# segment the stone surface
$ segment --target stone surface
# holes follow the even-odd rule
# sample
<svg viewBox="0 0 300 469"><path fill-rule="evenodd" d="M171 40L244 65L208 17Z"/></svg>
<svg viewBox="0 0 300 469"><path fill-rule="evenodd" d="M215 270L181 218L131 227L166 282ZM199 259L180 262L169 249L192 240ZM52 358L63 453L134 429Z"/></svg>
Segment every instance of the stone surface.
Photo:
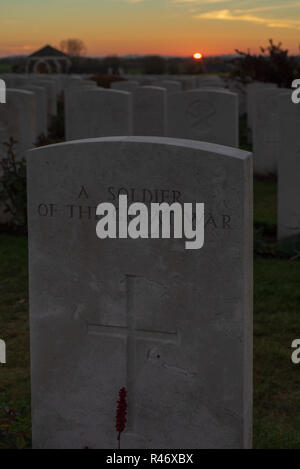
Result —
<svg viewBox="0 0 300 469"><path fill-rule="evenodd" d="M121 440L121 448L240 448L250 446L251 432L252 242L252 187L252 155L239 150L205 143L161 138L119 137L66 143L34 150L28 156L30 275L30 313L33 442L34 448L116 448L115 416L118 391L125 385L128 391L128 424ZM186 251L183 239L97 239L95 209L100 202L115 202L119 192L129 194L129 201L171 201L205 203L205 244L201 250Z"/></svg>
<svg viewBox="0 0 300 469"><path fill-rule="evenodd" d="M256 89L255 102L253 112L253 142L254 164L254 172L259 175L263 175L267 176L271 174L276 174L277 170L277 166L278 148L280 136L278 105L278 98L280 91L278 88L270 88Z"/></svg>
<svg viewBox="0 0 300 469"><path fill-rule="evenodd" d="M45 88L41 86L32 85L28 84L21 87L28 91L33 92L36 97L36 109L37 123L36 127L37 137L43 134L47 137L48 131L48 126L47 103L47 92Z"/></svg>
<svg viewBox="0 0 300 469"><path fill-rule="evenodd" d="M6 104L0 106L0 158L6 157L6 150L2 143L7 142L12 137L18 142L14 147L17 157L25 157L25 151L33 147L36 140L37 131L36 114L36 99L34 93L24 90L7 88Z"/></svg>
<svg viewBox="0 0 300 469"><path fill-rule="evenodd" d="M239 126L238 99L237 95L225 90L199 89L186 92L171 94L168 98L168 112L167 135L170 137L182 138L205 141L230 146L238 146L239 136Z"/></svg>
<svg viewBox="0 0 300 469"><path fill-rule="evenodd" d="M164 88L148 86L138 88L132 93L133 111L133 135L146 136L166 136L167 102L167 93Z"/></svg>
<svg viewBox="0 0 300 469"><path fill-rule="evenodd" d="M111 83L111 89L115 90L119 90L123 91L130 92L134 91L139 85L139 82L137 81L130 80L126 81L119 81Z"/></svg>
<svg viewBox="0 0 300 469"><path fill-rule="evenodd" d="M182 86L181 82L177 81L167 80L161 80L163 81L158 81L156 86L158 86L162 87L166 89L168 93L176 93L182 91Z"/></svg>
<svg viewBox="0 0 300 469"><path fill-rule="evenodd" d="M202 87L221 87L221 88L225 86L224 81L218 76L212 76L214 75L208 76L201 76L201 75L197 77L196 81L197 87L201 88Z"/></svg>
<svg viewBox="0 0 300 469"><path fill-rule="evenodd" d="M71 99L67 99L65 111L65 124L66 140L102 137L107 136L132 135L132 97L130 93L116 90L97 89L86 88L80 93L72 93Z"/></svg>
<svg viewBox="0 0 300 469"><path fill-rule="evenodd" d="M239 108L239 114L240 116L244 116L247 112L246 105L246 86L242 83L238 82L237 80L229 79L226 84L227 88L232 92L238 94Z"/></svg>
<svg viewBox="0 0 300 469"><path fill-rule="evenodd" d="M80 92L85 91L88 89L98 90L101 89L103 90L105 88L99 87L98 88L96 82L91 81L89 82L86 80L82 80L81 79L80 84L71 84L71 85L64 88L63 92L64 98L64 102L65 110L69 105L71 99L73 99L72 96L73 93L82 93ZM68 111L65 111L65 120L67 115Z"/></svg>
<svg viewBox="0 0 300 469"><path fill-rule="evenodd" d="M281 93L278 99L280 120L280 133L278 157L278 208L277 212L278 216L277 230L278 238L283 238L300 234L300 186L299 182L300 166L300 142L299 138L300 118L300 105L292 103L291 98L291 90L288 92Z"/></svg>
<svg viewBox="0 0 300 469"><path fill-rule="evenodd" d="M255 82L251 83L246 85L246 108L247 114L248 136L248 140L250 144L252 141L253 119L255 102L256 98L257 91L260 90L271 88L277 88L276 84L271 83Z"/></svg>
<svg viewBox="0 0 300 469"><path fill-rule="evenodd" d="M56 116L57 114L57 87L56 83L52 80L47 80L43 78L35 78L32 83L42 87L46 88L47 92L47 99L48 115L51 116Z"/></svg>

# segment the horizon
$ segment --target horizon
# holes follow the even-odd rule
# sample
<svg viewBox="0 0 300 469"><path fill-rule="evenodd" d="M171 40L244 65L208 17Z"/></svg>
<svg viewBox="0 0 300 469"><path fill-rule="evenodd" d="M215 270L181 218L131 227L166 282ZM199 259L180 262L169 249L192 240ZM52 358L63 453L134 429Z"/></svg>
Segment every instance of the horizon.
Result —
<svg viewBox="0 0 300 469"><path fill-rule="evenodd" d="M202 53L204 57L228 55L235 55L235 49L257 53L261 45L265 47L271 37L275 43L282 42L284 48L288 49L291 54L299 54L300 8L300 1L293 1L281 4L279 0L103 0L55 0L48 1L31 0L11 0L7 5L1 6L0 58L19 55L29 55L48 43L59 49L60 41L69 38L79 38L84 42L87 48L86 56L99 58L111 55L125 56L130 55L157 55L173 57L190 57L196 52Z"/></svg>

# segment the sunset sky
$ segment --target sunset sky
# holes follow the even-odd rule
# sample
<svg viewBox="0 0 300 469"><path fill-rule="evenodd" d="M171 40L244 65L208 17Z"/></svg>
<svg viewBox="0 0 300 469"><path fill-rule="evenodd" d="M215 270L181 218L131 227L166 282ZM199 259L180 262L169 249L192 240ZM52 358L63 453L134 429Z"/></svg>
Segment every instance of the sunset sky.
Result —
<svg viewBox="0 0 300 469"><path fill-rule="evenodd" d="M294 53L299 52L300 36L300 1L277 0L121 0L0 0L0 56L20 54L29 54L47 43L57 47L62 39L71 38L80 38L86 43L88 55L95 56L134 54L153 54L189 56L198 51L205 55L211 55L233 53L235 48L256 52L260 45L266 45L269 38L283 42L284 46Z"/></svg>

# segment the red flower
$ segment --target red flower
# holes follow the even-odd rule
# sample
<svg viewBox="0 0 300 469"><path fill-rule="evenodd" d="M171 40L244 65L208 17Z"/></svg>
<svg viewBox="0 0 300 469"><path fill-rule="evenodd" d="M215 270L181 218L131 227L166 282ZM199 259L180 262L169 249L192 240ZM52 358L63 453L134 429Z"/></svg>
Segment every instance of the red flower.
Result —
<svg viewBox="0 0 300 469"><path fill-rule="evenodd" d="M127 395L127 392L125 387L124 387L120 389L119 394L119 399L117 402L116 424L116 430L118 434L117 438L120 443L120 437L126 426L127 403L126 399Z"/></svg>

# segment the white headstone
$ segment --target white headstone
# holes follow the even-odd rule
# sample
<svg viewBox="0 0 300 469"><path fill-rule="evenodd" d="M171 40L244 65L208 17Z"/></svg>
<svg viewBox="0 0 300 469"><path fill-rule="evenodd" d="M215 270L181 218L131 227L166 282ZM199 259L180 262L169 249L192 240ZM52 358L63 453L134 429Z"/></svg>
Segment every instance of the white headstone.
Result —
<svg viewBox="0 0 300 469"><path fill-rule="evenodd" d="M221 77L214 75L201 75L197 77L197 82L196 80L197 87L205 87L209 86L210 87L214 87L218 88L219 87L223 88L224 86L224 81Z"/></svg>
<svg viewBox="0 0 300 469"><path fill-rule="evenodd" d="M148 136L166 136L167 100L167 94L164 88L148 86L150 87L141 87L132 92L133 108L133 135Z"/></svg>
<svg viewBox="0 0 300 469"><path fill-rule="evenodd" d="M111 89L116 90L118 90L130 92L134 91L139 85L139 82L137 81L133 81L129 80L127 81L123 80L125 81L118 81L111 83Z"/></svg>
<svg viewBox="0 0 300 469"><path fill-rule="evenodd" d="M28 188L30 264L30 315L33 448L115 448L117 441L115 427L116 401L120 388L126 387L128 394L127 427L121 438L121 448L245 448L251 446L252 292L252 159L250 153L205 143L161 138L118 137L73 142L36 149L28 157ZM152 202L205 203L205 241L202 249L186 251L184 239L97 239L95 207L102 202L110 202L118 209L118 193L128 194L129 202Z"/></svg>
<svg viewBox="0 0 300 469"><path fill-rule="evenodd" d="M132 135L132 98L130 93L115 90L93 89L88 88L79 93L72 93L70 100L67 93L67 100L65 107L65 126L66 140L71 140L85 138L93 138L107 136Z"/></svg>
<svg viewBox="0 0 300 469"><path fill-rule="evenodd" d="M197 88L197 78L195 77L190 77L179 75L178 77L177 75L177 80L181 82L183 90L192 90L196 88Z"/></svg>
<svg viewBox="0 0 300 469"><path fill-rule="evenodd" d="M17 157L25 157L25 152L34 146L36 139L37 132L36 131L37 125L36 121L37 117L36 110L36 99L34 93L24 90L7 88L6 104L0 105L0 158L7 157L6 150L3 144L9 141L10 137L13 137L18 143L14 147Z"/></svg>
<svg viewBox="0 0 300 469"><path fill-rule="evenodd" d="M248 138L249 142L253 142L252 141L253 119L254 105L256 98L257 91L259 90L271 88L277 88L276 84L271 83L255 82L251 83L246 85L246 101L247 119L247 123L249 131L249 136Z"/></svg>
<svg viewBox="0 0 300 469"><path fill-rule="evenodd" d="M291 98L292 91L280 94L278 99L280 122L280 132L278 158L278 224L278 238L283 238L300 234L300 186L299 182L300 168L300 141L299 137L300 121L300 105L292 103Z"/></svg>
<svg viewBox="0 0 300 469"><path fill-rule="evenodd" d="M163 88L167 89L168 93L174 93L182 91L182 84L178 81L167 80L164 80L157 82L157 86L163 87Z"/></svg>
<svg viewBox="0 0 300 469"><path fill-rule="evenodd" d="M230 146L238 146L239 138L239 124L238 101L237 95L225 90L200 89L168 95L168 128L167 135L170 137L182 138L205 141Z"/></svg>
<svg viewBox="0 0 300 469"><path fill-rule="evenodd" d="M229 90L230 91L238 94L239 104L239 114L240 116L244 116L247 112L246 105L246 86L242 83L235 80L230 80L227 82L227 86Z"/></svg>
<svg viewBox="0 0 300 469"><path fill-rule="evenodd" d="M0 78L0 104L5 104L6 102L6 84L4 80Z"/></svg>
<svg viewBox="0 0 300 469"><path fill-rule="evenodd" d="M48 115L51 116L56 116L57 114L57 89L56 84L53 80L49 80L37 78L36 77L32 83L32 84L36 84L37 86L41 86L47 89L47 97Z"/></svg>
<svg viewBox="0 0 300 469"><path fill-rule="evenodd" d="M41 135L47 136L48 132L48 125L47 102L47 92L45 88L41 86L32 85L28 84L21 87L24 89L33 92L36 97L36 104L37 122L36 129L38 138Z"/></svg>
<svg viewBox="0 0 300 469"><path fill-rule="evenodd" d="M253 105L253 142L254 164L254 172L259 175L265 175L276 174L277 170L277 165L278 147L281 136L279 125L278 102L279 88L269 88L256 89L255 99Z"/></svg>

